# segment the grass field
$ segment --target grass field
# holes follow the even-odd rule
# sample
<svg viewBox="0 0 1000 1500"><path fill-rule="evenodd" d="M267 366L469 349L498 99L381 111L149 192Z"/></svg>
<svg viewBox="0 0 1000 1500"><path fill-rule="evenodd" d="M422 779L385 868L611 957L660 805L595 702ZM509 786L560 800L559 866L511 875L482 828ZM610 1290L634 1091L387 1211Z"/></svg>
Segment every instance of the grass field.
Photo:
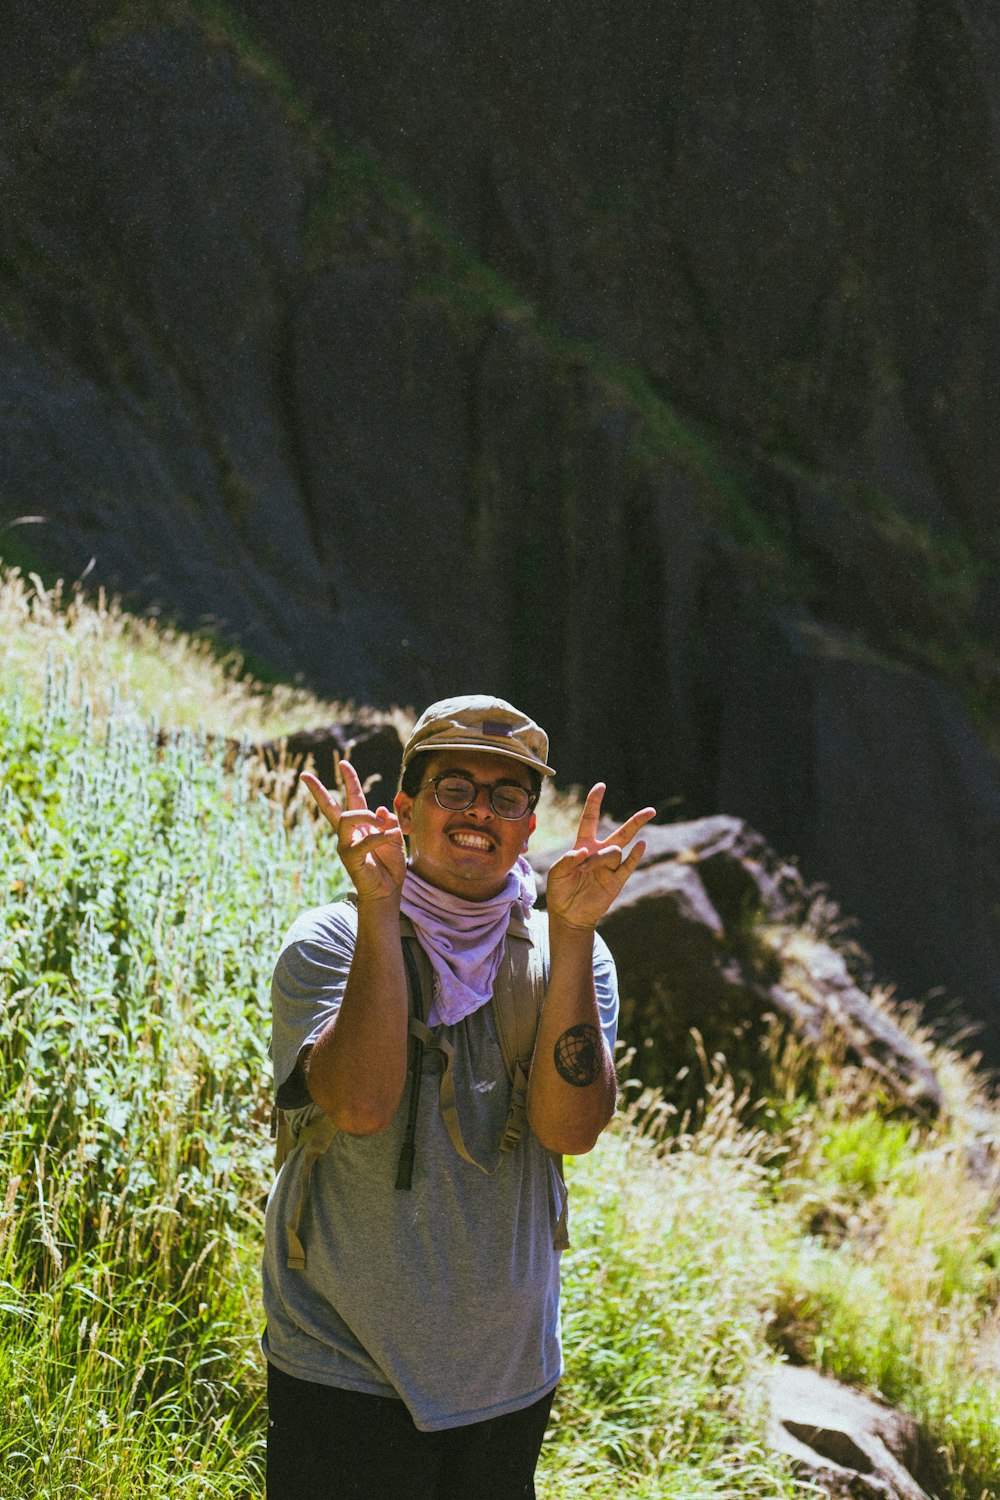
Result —
<svg viewBox="0 0 1000 1500"><path fill-rule="evenodd" d="M227 769L219 737L261 737L335 713L300 693L257 690L207 648L132 620L106 603L62 599L7 573L0 580L0 1488L1 1499L260 1496L263 1426L257 1266L269 1165L268 978L282 932L301 908L332 897L342 884L324 828L304 809L291 818L247 754ZM808 1360L917 1415L940 1461L939 1500L986 1500L1000 1491L1000 1396L995 1144L1000 1117L982 1082L952 1054L929 1042L950 1103L941 1121L922 1127L893 1113L874 1082L830 1059L820 1070L786 1054L775 1098L738 1100L722 1066L709 1070L704 1115L681 1130L654 1098L630 1088L620 1120L591 1155L570 1164L574 1247L565 1261L567 1373L556 1404L538 1492L550 1499L669 1496L669 1500L757 1500L814 1493L765 1447L760 1373L776 1356ZM572 807L554 805L552 832L572 824Z"/></svg>

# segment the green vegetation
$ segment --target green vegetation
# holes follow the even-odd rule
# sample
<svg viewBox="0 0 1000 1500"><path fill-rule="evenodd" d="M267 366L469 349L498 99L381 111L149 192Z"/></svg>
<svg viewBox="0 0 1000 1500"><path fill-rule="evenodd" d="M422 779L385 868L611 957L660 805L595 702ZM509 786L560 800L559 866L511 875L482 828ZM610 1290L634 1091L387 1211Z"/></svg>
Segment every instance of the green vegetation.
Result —
<svg viewBox="0 0 1000 1500"><path fill-rule="evenodd" d="M229 754L192 723L195 703L216 734L270 725L276 704L192 643L134 621L108 603L63 602L11 574L0 579L0 1299L0 1470L5 1500L259 1495L264 1430L257 1280L262 1200L269 1178L266 982L281 933L298 909L333 895L340 882L323 829L299 802L290 811L245 753ZM968 1068L945 1050L934 1053L950 1106L934 1126L905 1120L883 1099L876 1079L786 1046L774 1066L774 1098L738 1099L723 1069L711 1069L699 1117L681 1122L655 1096L632 1089L620 1122L590 1157L571 1163L574 1248L566 1260L566 1373L539 1488L550 1499L766 1500L812 1493L764 1443L763 1372L778 1354L809 1361L913 1411L940 1456L940 1500L987 1500L1000 1473L999 1230L989 1151L1000 1117ZM572 798L554 800L547 838L573 825ZM330 709L297 700L279 706L288 715Z"/></svg>
<svg viewBox="0 0 1000 1500"><path fill-rule="evenodd" d="M311 819L286 828L281 803L258 794L256 768L239 755L230 771L201 730L182 730L162 743L147 715L150 692L171 706L168 681L186 649L178 638L167 639L158 672L152 632L106 607L58 613L51 598L30 595L16 577L4 584L4 616L22 613L23 630L5 628L0 697L0 946L3 1179L0 1185L0 1280L5 1314L0 1337L0 1386L4 1410L0 1455L5 1495L239 1494L260 1439L255 1268L267 1150L266 982L275 945L297 909L323 899L337 886L336 870L317 859ZM179 700L217 675L220 711L240 695L206 654L189 648ZM117 676L127 686L145 673L144 696L115 693ZM27 658L45 663L40 703Z"/></svg>
<svg viewBox="0 0 1000 1500"><path fill-rule="evenodd" d="M726 1147L710 1128L660 1144L641 1130L635 1110L624 1128L603 1138L592 1158L576 1164L573 1176L572 1254L567 1258L565 1330L568 1370L556 1410L555 1442L544 1456L541 1493L564 1500L580 1495L662 1497L672 1500L770 1499L807 1493L765 1446L761 1378L767 1359L768 1306L772 1302L776 1257L769 1236L776 1213L765 1205L765 1179L738 1131Z"/></svg>

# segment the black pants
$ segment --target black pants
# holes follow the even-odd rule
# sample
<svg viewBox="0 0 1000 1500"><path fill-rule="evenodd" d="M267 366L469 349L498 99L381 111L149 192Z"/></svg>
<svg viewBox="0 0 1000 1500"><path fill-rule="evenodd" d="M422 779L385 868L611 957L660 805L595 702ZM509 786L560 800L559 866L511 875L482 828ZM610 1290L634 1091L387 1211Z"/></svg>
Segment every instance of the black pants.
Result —
<svg viewBox="0 0 1000 1500"><path fill-rule="evenodd" d="M417 1429L402 1401L299 1381L268 1365L267 1500L535 1500L533 1476L554 1392L524 1410L483 1422L429 1433Z"/></svg>

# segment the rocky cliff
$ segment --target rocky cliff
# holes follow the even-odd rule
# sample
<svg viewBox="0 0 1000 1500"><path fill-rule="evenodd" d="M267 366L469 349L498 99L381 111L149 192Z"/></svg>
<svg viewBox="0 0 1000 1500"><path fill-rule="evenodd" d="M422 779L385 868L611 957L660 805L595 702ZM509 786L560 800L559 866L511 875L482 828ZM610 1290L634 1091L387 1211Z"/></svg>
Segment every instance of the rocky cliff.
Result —
<svg viewBox="0 0 1000 1500"><path fill-rule="evenodd" d="M856 914L880 972L916 995L939 986L977 1013L1000 1060L1000 779L997 774L1000 592L996 522L1000 32L983 0L893 0L885 6L732 2L706 16L684 0L472 4L425 11L398 3L278 6L186 0L12 0L0 98L0 408L0 552L123 591L129 600L238 640L253 664L377 706L490 684L549 725L563 781L607 777L614 806L648 799L687 818L721 812L745 817Z"/></svg>

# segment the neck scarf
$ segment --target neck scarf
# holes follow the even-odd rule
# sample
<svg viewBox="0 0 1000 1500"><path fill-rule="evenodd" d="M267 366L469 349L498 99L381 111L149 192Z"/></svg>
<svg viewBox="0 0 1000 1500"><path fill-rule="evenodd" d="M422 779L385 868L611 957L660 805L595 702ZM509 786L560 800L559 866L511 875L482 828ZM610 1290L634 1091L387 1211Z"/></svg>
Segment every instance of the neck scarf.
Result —
<svg viewBox="0 0 1000 1500"><path fill-rule="evenodd" d="M502 957L511 908L518 902L526 918L537 896L534 875L527 861L520 855L501 892L487 901L473 901L441 891L408 868L402 885L401 910L409 917L435 972L434 997L427 1024L453 1025L481 1008L491 997Z"/></svg>

